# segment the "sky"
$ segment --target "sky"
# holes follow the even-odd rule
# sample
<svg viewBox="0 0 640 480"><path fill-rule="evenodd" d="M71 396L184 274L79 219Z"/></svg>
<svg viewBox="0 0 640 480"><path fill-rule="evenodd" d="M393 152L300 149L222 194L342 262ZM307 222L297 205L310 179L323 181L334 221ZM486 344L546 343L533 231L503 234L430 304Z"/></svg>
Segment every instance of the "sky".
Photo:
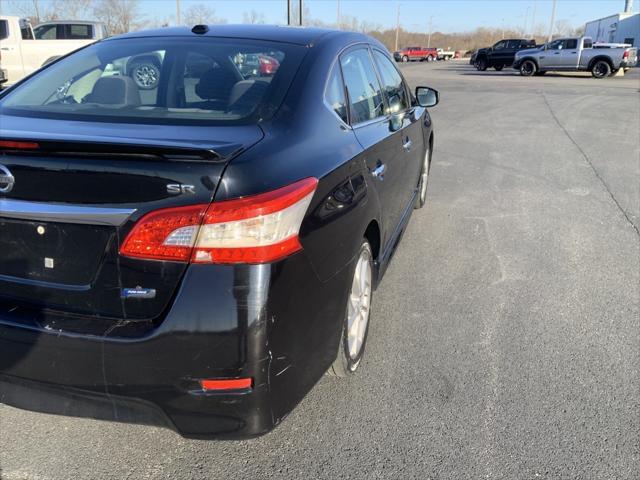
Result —
<svg viewBox="0 0 640 480"><path fill-rule="evenodd" d="M433 23L433 30L447 33L469 31L479 27L501 28L503 23L506 28L514 27L531 29L532 20L548 29L553 0L362 0L303 0L313 18L322 20L328 23L336 21L339 2L341 14L388 28L395 27L398 3L400 7L400 24L404 29L414 31L427 31L430 18ZM243 23L243 13L253 10L263 15L266 23L286 24L286 0L179 0L183 12L194 4L205 4L215 11L216 16L226 19L228 23ZM624 11L624 0L557 0L556 21L564 21L575 27L582 25L587 21ZM176 0L139 0L144 19L155 23L170 22L175 18ZM11 5L17 1L31 1L27 0L1 0L3 14L11 14ZM640 0L634 0L634 12L639 12ZM51 0L40 0L45 3Z"/></svg>

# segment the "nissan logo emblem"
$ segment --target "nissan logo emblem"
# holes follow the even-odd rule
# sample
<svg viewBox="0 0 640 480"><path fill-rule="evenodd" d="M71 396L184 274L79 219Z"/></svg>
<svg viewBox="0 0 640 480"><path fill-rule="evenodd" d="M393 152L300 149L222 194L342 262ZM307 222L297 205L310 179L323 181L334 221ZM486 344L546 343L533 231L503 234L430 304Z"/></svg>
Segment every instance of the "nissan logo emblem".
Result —
<svg viewBox="0 0 640 480"><path fill-rule="evenodd" d="M8 169L4 165L0 165L0 193L9 193L13 189L15 182L15 178Z"/></svg>

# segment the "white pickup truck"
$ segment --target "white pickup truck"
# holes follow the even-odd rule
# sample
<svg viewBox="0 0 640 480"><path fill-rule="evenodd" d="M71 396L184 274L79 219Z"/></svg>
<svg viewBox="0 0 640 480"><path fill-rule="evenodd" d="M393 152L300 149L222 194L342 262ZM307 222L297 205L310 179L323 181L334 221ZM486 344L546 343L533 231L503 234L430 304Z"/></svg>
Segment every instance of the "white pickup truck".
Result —
<svg viewBox="0 0 640 480"><path fill-rule="evenodd" d="M513 68L518 69L523 76L541 75L549 71L590 71L595 78L604 78L614 74L621 69L625 71L637 63L637 49L625 44L602 44L594 43L590 37L571 37L558 39L537 47L530 49L521 50L516 53Z"/></svg>
<svg viewBox="0 0 640 480"><path fill-rule="evenodd" d="M72 38L48 37L42 34L38 40L28 20L15 16L0 16L0 86L6 86L14 83L51 61L95 41L95 36L91 38ZM43 38L56 38L51 40Z"/></svg>

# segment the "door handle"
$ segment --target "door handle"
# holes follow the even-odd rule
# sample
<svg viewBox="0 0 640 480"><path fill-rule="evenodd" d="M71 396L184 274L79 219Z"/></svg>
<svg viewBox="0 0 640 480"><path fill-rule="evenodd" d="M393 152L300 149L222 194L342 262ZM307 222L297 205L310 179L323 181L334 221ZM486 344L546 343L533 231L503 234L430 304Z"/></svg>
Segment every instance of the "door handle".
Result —
<svg viewBox="0 0 640 480"><path fill-rule="evenodd" d="M383 180L383 177L386 170L386 165L381 163L379 163L375 169L371 172L374 177L380 179L378 180Z"/></svg>
<svg viewBox="0 0 640 480"><path fill-rule="evenodd" d="M558 55L560 54L560 52L556 52L553 54Z"/></svg>
<svg viewBox="0 0 640 480"><path fill-rule="evenodd" d="M412 146L412 142L411 139L407 138L405 142L404 142L402 146L404 150L408 152L410 151Z"/></svg>

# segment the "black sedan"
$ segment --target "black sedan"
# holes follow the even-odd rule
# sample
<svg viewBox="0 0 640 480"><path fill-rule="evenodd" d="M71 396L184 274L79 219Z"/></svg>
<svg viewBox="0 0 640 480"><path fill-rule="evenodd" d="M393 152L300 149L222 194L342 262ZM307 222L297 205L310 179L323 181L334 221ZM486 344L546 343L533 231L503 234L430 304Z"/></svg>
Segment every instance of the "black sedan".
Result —
<svg viewBox="0 0 640 480"><path fill-rule="evenodd" d="M349 377L362 361L370 319L371 299L414 209L424 206L434 136L427 107L438 103L437 91L418 86L414 96L383 45L367 36L339 31L260 26L198 26L130 34L98 42L47 66L0 94L0 401L21 408L68 415L168 426L189 437L245 437L263 434L276 426L326 372ZM237 58L277 58L278 66L253 75L239 71ZM153 81L141 86L126 65L154 58Z"/></svg>

